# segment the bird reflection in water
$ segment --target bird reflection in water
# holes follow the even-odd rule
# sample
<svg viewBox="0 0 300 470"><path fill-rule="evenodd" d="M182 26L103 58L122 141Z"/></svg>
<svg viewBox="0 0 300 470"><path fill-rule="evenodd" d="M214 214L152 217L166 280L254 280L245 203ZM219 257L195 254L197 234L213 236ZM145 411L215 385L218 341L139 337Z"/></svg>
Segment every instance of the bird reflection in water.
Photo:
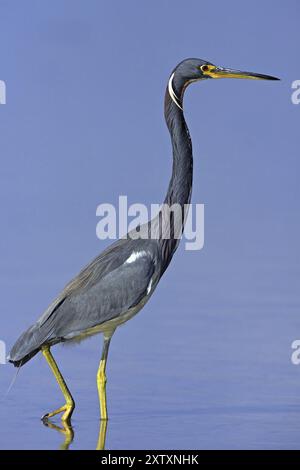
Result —
<svg viewBox="0 0 300 470"><path fill-rule="evenodd" d="M59 426L47 419L41 420L45 426L49 428L57 431L64 435L64 440L59 447L60 450L69 450L70 446L73 442L75 433L70 421L63 421L61 426ZM106 437L108 421L106 420L100 420L100 424L98 438L96 446L96 450L105 450Z"/></svg>

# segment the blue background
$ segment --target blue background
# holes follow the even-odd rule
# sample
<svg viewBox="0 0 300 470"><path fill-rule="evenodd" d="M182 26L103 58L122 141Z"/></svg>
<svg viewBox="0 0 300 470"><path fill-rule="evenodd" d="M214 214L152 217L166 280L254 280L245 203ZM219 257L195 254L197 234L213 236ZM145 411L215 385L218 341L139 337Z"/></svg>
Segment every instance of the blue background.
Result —
<svg viewBox="0 0 300 470"><path fill-rule="evenodd" d="M0 250L1 312L0 337L10 348L20 333L35 321L71 277L108 244L96 238L96 207L103 202L117 203L120 194L128 195L129 202L159 203L163 200L171 170L171 146L163 118L163 97L170 70L185 57L201 57L219 65L281 76L282 82L220 80L191 85L185 96L185 113L193 141L195 163L193 203L205 203L205 245L203 251L189 252L181 246L152 299L138 316L115 333L111 346L108 370L108 389L110 417L107 435L107 449L252 448L300 448L300 367L291 364L291 342L300 337L299 248L299 127L300 107L291 103L291 83L300 78L298 46L299 42L299 1L192 1L112 1L76 0L28 1L0 0L0 78L7 84L7 104L0 107L0 199L1 229ZM41 354L23 368L10 394L0 402L0 448L57 448L64 437L40 424L39 416L62 404L62 396ZM97 440L99 412L95 376L101 351L101 337L96 337L75 347L56 347L53 351L78 404L73 419L75 438L71 448L94 448ZM7 364L0 366L0 394L4 394L15 371Z"/></svg>

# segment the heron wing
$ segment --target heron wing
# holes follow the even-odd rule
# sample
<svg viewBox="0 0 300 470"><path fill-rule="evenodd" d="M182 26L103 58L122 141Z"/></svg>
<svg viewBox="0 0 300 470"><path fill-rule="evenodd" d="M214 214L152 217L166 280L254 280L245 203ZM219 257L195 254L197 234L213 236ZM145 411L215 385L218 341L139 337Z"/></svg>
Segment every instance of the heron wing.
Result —
<svg viewBox="0 0 300 470"><path fill-rule="evenodd" d="M22 365L35 355L42 345L46 343L54 343L75 337L89 329L113 319L121 316L140 302L147 293L148 288L154 274L159 272L157 246L154 242L142 240L121 239L109 247L80 272L78 276L71 281L37 321L18 338L10 353L10 361L17 365Z"/></svg>
<svg viewBox="0 0 300 470"><path fill-rule="evenodd" d="M108 272L116 267L126 260L126 247L128 244L128 240L121 239L111 245L81 270L79 274L68 283L63 290L49 306L38 320L37 323L41 326L47 322L47 321L63 303L66 299L76 293L88 289L93 285L98 282L98 280Z"/></svg>
<svg viewBox="0 0 300 470"><path fill-rule="evenodd" d="M70 338L77 335L86 330L123 315L130 309L138 305L146 295L154 274L156 265L156 245L149 243L145 244L142 240L132 240L127 243L121 240L104 252L82 271L79 276L69 283L62 293L39 320L41 326L48 339Z"/></svg>

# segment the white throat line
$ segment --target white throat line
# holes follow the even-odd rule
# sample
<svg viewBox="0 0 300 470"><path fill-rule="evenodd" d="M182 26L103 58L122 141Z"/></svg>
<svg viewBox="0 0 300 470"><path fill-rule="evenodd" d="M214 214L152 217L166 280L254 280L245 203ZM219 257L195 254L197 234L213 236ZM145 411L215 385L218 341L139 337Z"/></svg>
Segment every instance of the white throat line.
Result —
<svg viewBox="0 0 300 470"><path fill-rule="evenodd" d="M168 91L170 96L172 100L176 105L179 108L183 111L183 108L181 107L179 99L175 93L173 89L173 83L174 73L173 73L170 78L168 84Z"/></svg>

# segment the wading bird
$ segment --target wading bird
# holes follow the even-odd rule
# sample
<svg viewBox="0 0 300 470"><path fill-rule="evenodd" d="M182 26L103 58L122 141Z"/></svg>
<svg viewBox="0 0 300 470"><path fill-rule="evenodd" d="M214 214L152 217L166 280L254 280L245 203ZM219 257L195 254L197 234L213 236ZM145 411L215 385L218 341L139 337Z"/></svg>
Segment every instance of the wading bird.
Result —
<svg viewBox="0 0 300 470"><path fill-rule="evenodd" d="M41 350L52 371L60 387L65 399L65 404L60 408L46 414L43 418L49 418L62 412L62 421L69 421L75 406L73 398L53 357L50 348L60 342L75 342L98 333L103 333L104 339L102 355L97 375L97 382L100 404L101 420L107 420L106 383L106 364L111 338L117 327L131 318L139 312L152 295L160 279L167 268L178 246L184 226L186 211L191 198L193 167L192 144L183 111L183 97L186 87L193 82L209 79L228 78L278 80L270 76L218 67L207 61L198 59L186 59L177 65L170 75L165 96L165 119L171 137L173 152L173 165L172 174L164 203L156 217L139 227L140 237L133 236L131 232L110 246L81 271L65 288L33 326L22 334L11 350L9 360L17 367L22 366ZM171 213L166 209L175 205L182 209Z"/></svg>

